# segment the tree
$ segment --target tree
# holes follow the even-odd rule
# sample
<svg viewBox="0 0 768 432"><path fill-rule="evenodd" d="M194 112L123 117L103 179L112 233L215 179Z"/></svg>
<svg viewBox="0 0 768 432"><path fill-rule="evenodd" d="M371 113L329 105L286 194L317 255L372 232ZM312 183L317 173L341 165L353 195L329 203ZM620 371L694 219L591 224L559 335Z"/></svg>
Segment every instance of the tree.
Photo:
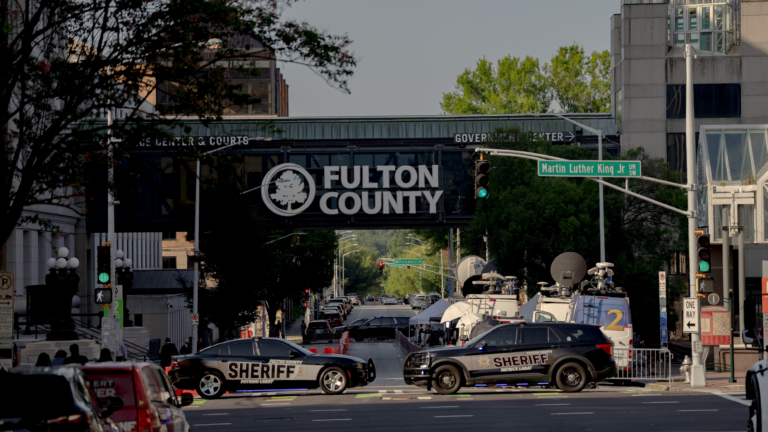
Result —
<svg viewBox="0 0 768 432"><path fill-rule="evenodd" d="M23 208L35 204L64 205L82 213L85 188L93 171L103 172L145 138L166 138L183 116L199 117L206 123L221 116L225 106L259 102L227 78L231 72L248 77L258 76L258 69L245 67L250 61L272 59L307 65L332 85L344 91L357 60L349 50L350 39L320 31L306 23L283 19L282 14L295 0L169 0L158 2L127 0L29 0L24 2L0 1L0 57L4 62L0 75L0 179L3 185L0 194L0 242L4 242L19 223L34 217L23 216ZM96 119L109 110L122 113L110 130L117 139L113 161L97 143L104 143L108 125Z"/></svg>
<svg viewBox="0 0 768 432"><path fill-rule="evenodd" d="M569 46L561 47L558 52L543 69L546 77L546 81L553 98L560 106L562 111L572 113L593 112L609 112L611 105L611 89L610 71L611 61L610 54L607 50L600 52L596 51L586 58L583 48L576 44Z"/></svg>
<svg viewBox="0 0 768 432"><path fill-rule="evenodd" d="M304 190L305 187L304 182L300 176L291 170L286 170L277 182L277 188L275 194L270 195L271 198L277 201L282 205L288 205L287 211L291 211L291 205L295 203L304 203L306 200L308 195Z"/></svg>
<svg viewBox="0 0 768 432"><path fill-rule="evenodd" d="M378 251L362 246L357 247L360 252L348 255L345 259L345 272L347 292L351 292L361 295L368 293L375 293L380 287L382 279L378 272L378 268L379 256Z"/></svg>
<svg viewBox="0 0 768 432"><path fill-rule="evenodd" d="M475 70L466 69L457 79L456 91L444 94L440 107L447 114L494 114L540 112L547 112L551 101L544 76L541 72L538 60L527 56L524 60L509 55L497 61L496 69L492 63L484 58L478 60Z"/></svg>

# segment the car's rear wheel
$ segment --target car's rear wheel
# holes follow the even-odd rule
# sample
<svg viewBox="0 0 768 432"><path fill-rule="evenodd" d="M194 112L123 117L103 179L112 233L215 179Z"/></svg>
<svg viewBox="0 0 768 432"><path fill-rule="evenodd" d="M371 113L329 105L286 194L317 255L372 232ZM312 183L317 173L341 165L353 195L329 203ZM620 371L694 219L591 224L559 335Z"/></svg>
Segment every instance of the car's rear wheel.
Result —
<svg viewBox="0 0 768 432"><path fill-rule="evenodd" d="M457 368L450 365L444 365L437 368L433 376L433 386L439 394L456 394L461 387L461 376Z"/></svg>
<svg viewBox="0 0 768 432"><path fill-rule="evenodd" d="M196 389L198 393L202 398L209 399L214 399L222 396L225 392L224 387L225 382L221 374L216 371L207 370L199 378L197 382Z"/></svg>
<svg viewBox="0 0 768 432"><path fill-rule="evenodd" d="M327 394L340 394L344 392L348 385L347 376L341 368L335 367L331 367L325 370L324 370L319 379L320 386L323 392Z"/></svg>
<svg viewBox="0 0 768 432"><path fill-rule="evenodd" d="M556 377L556 384L563 392L579 392L585 387L588 381L588 376L583 367L579 363L573 362L568 362L558 369Z"/></svg>

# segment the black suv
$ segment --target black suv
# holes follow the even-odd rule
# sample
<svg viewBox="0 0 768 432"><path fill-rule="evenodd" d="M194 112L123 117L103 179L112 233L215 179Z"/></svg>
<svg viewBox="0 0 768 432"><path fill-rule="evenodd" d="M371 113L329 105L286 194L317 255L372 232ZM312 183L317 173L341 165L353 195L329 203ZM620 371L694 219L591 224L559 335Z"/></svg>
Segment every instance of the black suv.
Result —
<svg viewBox="0 0 768 432"><path fill-rule="evenodd" d="M440 394L454 394L463 386L487 385L506 386L548 386L553 384L567 392L577 392L582 390L588 382L601 381L616 375L616 364L612 356L613 344L602 332L598 326L570 323L536 323L532 324L508 324L494 327L461 347L440 348L409 354L404 365L404 379L406 384L433 387Z"/></svg>
<svg viewBox="0 0 768 432"><path fill-rule="evenodd" d="M380 316L364 322L356 321L347 327L350 337L357 341L361 341L367 338L376 339L382 339L395 338L397 330L406 335L409 333L409 317L384 317ZM414 334L414 329L410 328L411 334Z"/></svg>

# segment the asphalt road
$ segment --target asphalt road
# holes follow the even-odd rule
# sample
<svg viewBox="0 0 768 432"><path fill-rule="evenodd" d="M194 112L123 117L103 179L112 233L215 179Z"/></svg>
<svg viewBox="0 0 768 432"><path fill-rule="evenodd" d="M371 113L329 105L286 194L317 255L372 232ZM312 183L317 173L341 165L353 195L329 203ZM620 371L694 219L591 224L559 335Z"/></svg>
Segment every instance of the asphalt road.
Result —
<svg viewBox="0 0 768 432"><path fill-rule="evenodd" d="M604 385L575 394L566 394L554 389L520 389L464 388L457 395L443 396L422 388L405 385L402 379L403 354L393 341L352 342L349 354L364 359L373 358L377 366L377 379L366 387L349 389L343 395L330 396L318 391L269 392L250 394L229 394L217 400L196 399L193 405L183 409L192 428L232 432L247 431L293 430L324 431L362 430L367 431L418 430L462 431L477 430L488 431L518 429L537 431L554 431L601 430L614 432L649 431L737 431L746 429L749 402L741 395L716 395L704 392L670 392L647 391L642 388ZM414 315L409 306L386 306L378 305L355 306L347 322L363 317ZM323 348L322 343L308 346Z"/></svg>
<svg viewBox="0 0 768 432"><path fill-rule="evenodd" d="M743 403L707 393L663 394L643 391L599 390L566 395L553 391L471 390L452 396L406 391L396 393L392 390L331 396L303 393L252 396L228 395L218 400L199 402L184 410L192 428L238 431L301 430L321 431L356 430L374 431L417 430L463 431L472 430L492 431L496 430L573 431L579 430L632 431L736 431L745 429L749 408Z"/></svg>

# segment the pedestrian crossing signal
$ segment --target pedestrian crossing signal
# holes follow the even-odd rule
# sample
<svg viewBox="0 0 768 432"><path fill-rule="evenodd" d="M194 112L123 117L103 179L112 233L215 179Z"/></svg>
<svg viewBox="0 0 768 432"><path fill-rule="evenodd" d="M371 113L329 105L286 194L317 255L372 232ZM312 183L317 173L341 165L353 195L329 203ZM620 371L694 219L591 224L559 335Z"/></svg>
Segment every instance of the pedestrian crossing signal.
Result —
<svg viewBox="0 0 768 432"><path fill-rule="evenodd" d="M111 288L98 288L94 290L95 302L97 304L112 304L112 292Z"/></svg>

